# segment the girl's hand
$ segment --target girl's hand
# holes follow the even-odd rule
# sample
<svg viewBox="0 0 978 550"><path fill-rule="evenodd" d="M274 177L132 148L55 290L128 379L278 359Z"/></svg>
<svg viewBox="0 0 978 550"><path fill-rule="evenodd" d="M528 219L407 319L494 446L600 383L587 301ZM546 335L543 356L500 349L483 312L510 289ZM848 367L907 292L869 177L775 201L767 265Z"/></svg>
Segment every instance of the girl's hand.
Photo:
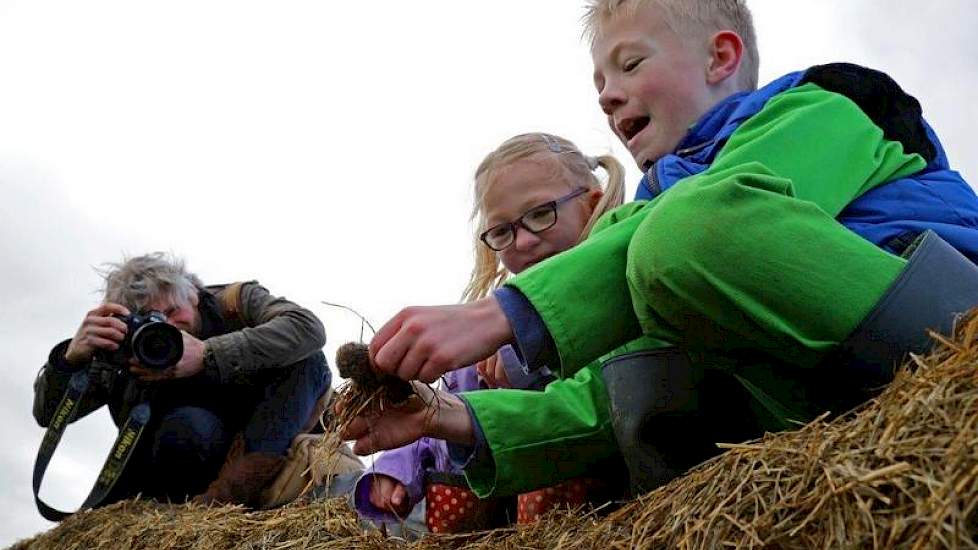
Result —
<svg viewBox="0 0 978 550"><path fill-rule="evenodd" d="M511 388L512 386L509 380L503 365L503 360L498 352L485 360L480 362L476 366L476 370L489 388Z"/></svg>
<svg viewBox="0 0 978 550"><path fill-rule="evenodd" d="M394 478L384 474L370 474L370 494L369 498L370 502L375 508L391 512L400 518L406 517L410 513L410 509L405 486Z"/></svg>
<svg viewBox="0 0 978 550"><path fill-rule="evenodd" d="M403 404L380 411L368 411L355 418L346 426L341 435L346 440L355 440L353 451L360 455L368 455L379 451L397 448L411 443L423 437L432 437L460 444L470 445L474 443L474 430L465 404L455 395L431 388L418 382L413 382L416 393Z"/></svg>
<svg viewBox="0 0 978 550"><path fill-rule="evenodd" d="M426 307L412 307L404 309L380 329L370 344L370 358L378 370L395 375L405 380L418 380L428 383L433 382L446 372L470 365L487 358L513 338L512 330L506 317L495 298L487 297L468 304Z"/></svg>

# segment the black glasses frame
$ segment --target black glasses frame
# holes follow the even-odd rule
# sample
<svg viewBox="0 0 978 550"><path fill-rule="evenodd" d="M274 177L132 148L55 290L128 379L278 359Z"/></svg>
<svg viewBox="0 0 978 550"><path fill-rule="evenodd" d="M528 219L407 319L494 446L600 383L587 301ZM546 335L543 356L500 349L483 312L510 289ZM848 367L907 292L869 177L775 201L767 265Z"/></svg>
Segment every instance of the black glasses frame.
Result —
<svg viewBox="0 0 978 550"><path fill-rule="evenodd" d="M516 220L495 225L489 228L480 234L480 240L491 249L498 252L504 250L512 245L516 239L516 233L517 225L534 234L538 234L554 226L557 221L557 210L559 206L587 192L588 188L580 187L568 194L551 201L537 205L527 210ZM527 226L523 219L531 212L544 207L548 207L554 212L554 218L552 223L545 227L535 230ZM508 227L510 237L506 244L498 248L489 243L487 237L489 233L501 227Z"/></svg>

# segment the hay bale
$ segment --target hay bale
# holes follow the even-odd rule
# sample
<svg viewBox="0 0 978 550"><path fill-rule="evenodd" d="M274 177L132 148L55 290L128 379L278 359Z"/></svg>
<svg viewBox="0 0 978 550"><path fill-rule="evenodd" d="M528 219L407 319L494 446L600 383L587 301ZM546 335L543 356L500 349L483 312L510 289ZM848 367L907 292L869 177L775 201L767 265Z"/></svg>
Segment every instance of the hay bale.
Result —
<svg viewBox="0 0 978 550"><path fill-rule="evenodd" d="M74 516L51 531L17 545L16 549L139 548L218 550L228 548L509 548L723 548L727 547L822 548L978 548L978 316L961 325L953 338L940 338L937 349L927 357L912 357L913 371L904 369L880 396L849 415L830 421L823 417L798 430L769 435L748 443L724 445L729 450L662 488L629 503L605 517L577 512L553 513L534 525L469 535L429 536L413 544L381 537L375 532L364 534L343 499L297 505L270 512L245 513L235 508L213 509L128 502Z"/></svg>
<svg viewBox="0 0 978 550"><path fill-rule="evenodd" d="M269 511L246 512L238 506L208 507L189 504L185 505L160 504L146 501L126 501L102 508L73 515L48 532L13 546L17 550L59 550L118 549L150 550L163 549L224 550L238 549L305 548L334 549L355 547L368 549L391 547L377 534L364 534L355 515L348 507L345 500L337 498L311 503L296 504Z"/></svg>
<svg viewBox="0 0 978 550"><path fill-rule="evenodd" d="M953 339L940 338L936 351L926 357L912 357L915 370L904 369L877 399L835 421L816 420L798 431L774 434L749 444L725 445L730 450L617 512L586 534L585 544L609 539L624 547L711 548L723 547L836 548L977 548L978 524L978 348L978 317L963 324Z"/></svg>

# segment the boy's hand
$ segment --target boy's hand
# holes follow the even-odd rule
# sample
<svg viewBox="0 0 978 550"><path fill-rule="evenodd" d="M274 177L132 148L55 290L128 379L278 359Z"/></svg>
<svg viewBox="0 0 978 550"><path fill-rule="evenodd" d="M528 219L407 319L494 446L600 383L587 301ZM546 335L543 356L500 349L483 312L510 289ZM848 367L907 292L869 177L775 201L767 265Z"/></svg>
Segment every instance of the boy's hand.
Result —
<svg viewBox="0 0 978 550"><path fill-rule="evenodd" d="M371 474L369 500L374 507L382 510L389 511L401 518L406 517L410 512L409 504L407 496L407 491L404 485L395 479L384 474Z"/></svg>
<svg viewBox="0 0 978 550"><path fill-rule="evenodd" d="M427 383L433 382L446 372L473 364L490 356L500 347L513 339L512 330L507 319L495 298L487 297L468 304L426 307L412 307L404 309L380 329L370 344L370 357L377 369L407 380L420 380Z"/></svg>
<svg viewBox="0 0 978 550"><path fill-rule="evenodd" d="M355 440L353 451L360 455L366 455L383 450L394 449L411 443L425 436L443 439L451 442L470 445L474 443L474 430L465 404L455 395L431 388L418 382L412 382L417 394L410 397L404 404L386 408L382 411L368 411L355 418L346 426L341 435L345 440Z"/></svg>

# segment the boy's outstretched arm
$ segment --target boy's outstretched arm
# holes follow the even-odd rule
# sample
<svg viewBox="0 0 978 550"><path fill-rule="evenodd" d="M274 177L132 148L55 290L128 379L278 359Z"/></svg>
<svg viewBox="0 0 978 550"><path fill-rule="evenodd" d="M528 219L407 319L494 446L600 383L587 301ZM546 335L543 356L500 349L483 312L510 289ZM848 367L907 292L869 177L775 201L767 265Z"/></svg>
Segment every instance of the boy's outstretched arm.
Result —
<svg viewBox="0 0 978 550"><path fill-rule="evenodd" d="M342 434L343 438L356 440L353 449L358 454L369 454L382 450L404 447L425 436L443 439L449 444L450 454L463 466L471 488L481 497L510 495L563 481L582 474L591 466L614 455L617 449L611 423L607 392L600 374L600 365L596 363L591 368L583 369L573 378L553 382L543 391L502 389L465 392L457 396L415 383L417 394L405 406L389 408L379 413L366 413L352 421Z"/></svg>
<svg viewBox="0 0 978 550"><path fill-rule="evenodd" d="M481 498L511 495L559 483L586 473L596 465L616 455L618 451L612 426L607 391L601 376L600 364L596 363L578 372L573 378L557 380L548 385L544 391L533 391L506 389L467 392L460 394L468 406L477 430L477 442L465 465L465 472L470 488Z"/></svg>

